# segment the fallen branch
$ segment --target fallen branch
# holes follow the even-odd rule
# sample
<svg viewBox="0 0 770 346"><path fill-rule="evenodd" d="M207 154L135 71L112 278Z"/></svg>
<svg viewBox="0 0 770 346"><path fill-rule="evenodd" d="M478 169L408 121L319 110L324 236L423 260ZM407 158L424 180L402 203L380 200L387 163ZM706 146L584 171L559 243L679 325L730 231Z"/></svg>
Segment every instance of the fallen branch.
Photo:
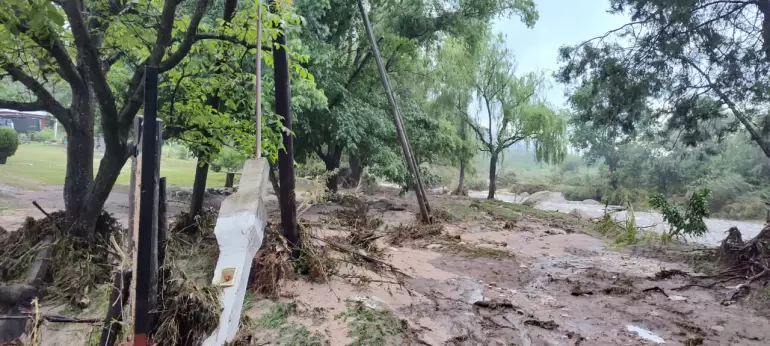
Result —
<svg viewBox="0 0 770 346"><path fill-rule="evenodd" d="M309 234L312 238L323 242L340 251L352 254L360 257L368 261L382 265L389 268L392 271L408 278L412 278L411 276L403 272L391 264L362 253L356 250L348 248L342 245L338 244L317 236Z"/></svg>
<svg viewBox="0 0 770 346"><path fill-rule="evenodd" d="M102 322L97 319L85 319L73 318L57 315L42 315L41 318L49 322L58 323L86 323L95 324ZM27 314L17 315L0 315L0 320L22 320L35 319L35 315L31 313Z"/></svg>
<svg viewBox="0 0 770 346"><path fill-rule="evenodd" d="M61 232L61 229L56 221L52 216L52 215L45 211L37 202L38 201L33 201L32 204L48 218L51 219L51 220L57 229L57 230Z"/></svg>
<svg viewBox="0 0 770 346"><path fill-rule="evenodd" d="M645 293L650 292L659 292L663 294L664 296L668 298L669 296L663 289L657 286L655 286L653 287L647 288L642 291L643 292Z"/></svg>

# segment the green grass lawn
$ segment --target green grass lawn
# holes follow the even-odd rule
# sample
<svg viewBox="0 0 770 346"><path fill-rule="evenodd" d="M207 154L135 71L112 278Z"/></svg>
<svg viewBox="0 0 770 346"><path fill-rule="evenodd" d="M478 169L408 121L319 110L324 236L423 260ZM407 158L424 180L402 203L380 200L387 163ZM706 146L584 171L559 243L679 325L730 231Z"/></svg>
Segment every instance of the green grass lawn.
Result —
<svg viewBox="0 0 770 346"><path fill-rule="evenodd" d="M42 184L60 185L64 183L66 162L66 152L63 146L30 143L20 145L15 155L9 158L6 165L0 165L0 184L9 185L25 188L34 188ZM161 160L161 177L167 177L167 184L177 186L192 186L194 178L196 161L171 158L164 154ZM220 173L209 171L207 182L208 187L224 187L225 173ZM120 185L127 185L130 177L130 160L123 168L116 184ZM100 161L102 157L101 153L96 153L94 159L94 173L96 173Z"/></svg>

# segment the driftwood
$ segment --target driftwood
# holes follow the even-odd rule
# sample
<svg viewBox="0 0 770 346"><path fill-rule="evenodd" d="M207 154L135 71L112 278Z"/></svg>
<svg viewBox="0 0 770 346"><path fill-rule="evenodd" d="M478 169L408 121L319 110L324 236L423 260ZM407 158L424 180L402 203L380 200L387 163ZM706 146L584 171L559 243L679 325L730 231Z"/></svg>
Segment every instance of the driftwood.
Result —
<svg viewBox="0 0 770 346"><path fill-rule="evenodd" d="M101 322L97 319L85 319L73 318L64 316L56 315L40 315L39 317L43 320L54 323L86 323L93 324ZM0 320L31 320L35 319L35 315L30 313L15 315L0 315Z"/></svg>

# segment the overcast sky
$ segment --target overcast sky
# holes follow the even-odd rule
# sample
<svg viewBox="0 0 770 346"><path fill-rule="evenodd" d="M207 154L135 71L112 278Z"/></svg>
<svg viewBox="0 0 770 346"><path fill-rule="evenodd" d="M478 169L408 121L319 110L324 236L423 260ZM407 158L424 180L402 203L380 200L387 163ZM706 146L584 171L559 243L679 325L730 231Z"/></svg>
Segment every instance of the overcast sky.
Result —
<svg viewBox="0 0 770 346"><path fill-rule="evenodd" d="M524 73L532 71L547 70L549 75L558 68L557 57L558 48L564 45L574 45L603 34L628 22L627 17L608 14L609 0L535 0L540 17L533 28L529 29L516 17L497 21L494 25L494 30L505 35L508 47L515 54L518 66L517 73ZM565 105L564 88L552 80L548 96L549 102L558 107Z"/></svg>

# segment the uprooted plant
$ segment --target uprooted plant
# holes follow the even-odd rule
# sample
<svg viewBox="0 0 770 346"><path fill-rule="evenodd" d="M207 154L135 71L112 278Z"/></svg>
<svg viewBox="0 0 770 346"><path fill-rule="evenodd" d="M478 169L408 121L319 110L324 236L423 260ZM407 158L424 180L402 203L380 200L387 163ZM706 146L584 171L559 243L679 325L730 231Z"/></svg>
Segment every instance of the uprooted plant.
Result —
<svg viewBox="0 0 770 346"><path fill-rule="evenodd" d="M16 231L0 234L0 282L14 282L23 281L30 267L40 252L46 248L51 251L47 257L53 259L47 275L50 280L41 284L50 284L48 299L66 300L83 308L89 300L85 296L91 291L95 291L98 286L111 281L113 271L118 259L113 243L119 242L123 230L119 224L110 214L103 212L97 222L96 233L89 239L77 237L68 232L63 232L60 228L65 218L64 212L58 211L38 221L28 216L23 226Z"/></svg>
<svg viewBox="0 0 770 346"><path fill-rule="evenodd" d="M401 285L401 281L405 274L383 260L385 251L375 242L382 237L378 232L382 224L381 219L369 215L367 202L356 195L338 194L335 199L347 207L332 214L336 220L323 223L302 222L299 227L302 246L299 257L292 260L285 239L281 236L278 222L270 222L266 230L263 245L255 257L249 286L256 292L269 298L279 298L284 279L304 274L311 282L326 283L334 276L356 284L365 284L371 282L380 282ZM326 237L321 234L322 225L339 225L346 234Z"/></svg>
<svg viewBox="0 0 770 346"><path fill-rule="evenodd" d="M666 243L675 238L683 237L687 236L694 237L702 236L708 232L704 219L709 217L708 198L710 194L710 190L706 188L702 188L695 191L691 196L684 211L675 205L668 202L662 194L656 194L649 200L652 207L660 211L663 216L664 221L670 225L669 231L664 233L661 239Z"/></svg>

